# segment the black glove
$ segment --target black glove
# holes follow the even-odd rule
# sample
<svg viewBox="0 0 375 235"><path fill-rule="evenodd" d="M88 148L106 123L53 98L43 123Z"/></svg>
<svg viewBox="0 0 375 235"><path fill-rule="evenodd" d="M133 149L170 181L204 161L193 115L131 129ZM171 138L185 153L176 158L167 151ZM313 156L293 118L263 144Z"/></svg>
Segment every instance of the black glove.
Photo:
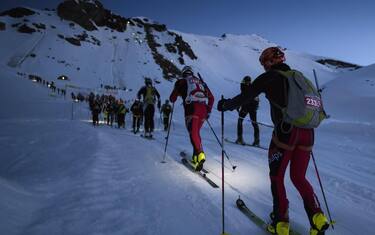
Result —
<svg viewBox="0 0 375 235"><path fill-rule="evenodd" d="M161 101L159 99L158 102L157 106L160 111L161 105Z"/></svg>
<svg viewBox="0 0 375 235"><path fill-rule="evenodd" d="M222 111L226 111L227 109L225 107L225 102L228 100L226 99L221 99L220 101L219 99L217 106L217 110L221 112Z"/></svg>

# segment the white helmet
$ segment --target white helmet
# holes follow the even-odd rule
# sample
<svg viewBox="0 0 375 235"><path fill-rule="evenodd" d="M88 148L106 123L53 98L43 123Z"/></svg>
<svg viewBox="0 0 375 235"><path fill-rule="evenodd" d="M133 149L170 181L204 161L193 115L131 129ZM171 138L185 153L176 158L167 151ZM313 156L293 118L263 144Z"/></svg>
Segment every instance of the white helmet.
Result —
<svg viewBox="0 0 375 235"><path fill-rule="evenodd" d="M192 70L191 66L184 66L182 70L181 70L183 78L184 77L185 77L189 75L193 75L193 68Z"/></svg>

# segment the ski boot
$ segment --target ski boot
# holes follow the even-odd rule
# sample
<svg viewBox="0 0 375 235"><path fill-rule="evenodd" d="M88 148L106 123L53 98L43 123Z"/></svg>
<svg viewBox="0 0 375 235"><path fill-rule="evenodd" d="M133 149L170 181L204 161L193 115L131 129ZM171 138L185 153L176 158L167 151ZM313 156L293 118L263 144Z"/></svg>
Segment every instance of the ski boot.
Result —
<svg viewBox="0 0 375 235"><path fill-rule="evenodd" d="M203 169L203 165L205 161L205 156L204 152L202 152L198 154L198 157L197 155L193 155L192 160L191 162L195 169L195 171L201 171Z"/></svg>
<svg viewBox="0 0 375 235"><path fill-rule="evenodd" d="M273 234L282 235L289 235L289 222L279 221L277 223L275 216L275 215L272 211L269 216L270 216L272 222L268 225L267 230L269 232Z"/></svg>
<svg viewBox="0 0 375 235"><path fill-rule="evenodd" d="M323 213L319 212L312 216L311 221L313 226L312 227L310 230L310 235L323 235L325 234L325 230L327 230L329 226L329 223L327 218Z"/></svg>
<svg viewBox="0 0 375 235"><path fill-rule="evenodd" d="M238 137L236 141L235 142L236 144L245 145L245 142L244 142L242 137Z"/></svg>
<svg viewBox="0 0 375 235"><path fill-rule="evenodd" d="M272 224L269 224L267 228L267 231L273 234L282 235L289 235L289 223L287 222L279 221L281 222L277 222L276 225Z"/></svg>

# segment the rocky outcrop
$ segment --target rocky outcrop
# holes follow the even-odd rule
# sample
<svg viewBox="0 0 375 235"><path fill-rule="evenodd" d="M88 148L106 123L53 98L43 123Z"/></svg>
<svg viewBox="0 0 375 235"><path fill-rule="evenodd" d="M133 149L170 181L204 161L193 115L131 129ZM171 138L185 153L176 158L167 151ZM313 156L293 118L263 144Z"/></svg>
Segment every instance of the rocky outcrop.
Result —
<svg viewBox="0 0 375 235"><path fill-rule="evenodd" d="M77 46L81 46L81 41L79 39L72 37L68 37L64 39L73 45Z"/></svg>
<svg viewBox="0 0 375 235"><path fill-rule="evenodd" d="M37 31L35 29L30 27L26 24L23 24L16 30L21 33L26 33L31 34Z"/></svg>
<svg viewBox="0 0 375 235"><path fill-rule="evenodd" d="M101 27L106 27L110 28L119 32L125 32L129 20L121 16L114 14L110 11L104 8L100 2L96 0L77 0L79 1L71 0L66 0L58 6L57 10L57 14L63 19L67 20L72 21L79 25L83 28L89 31L97 30L96 26Z"/></svg>
<svg viewBox="0 0 375 235"><path fill-rule="evenodd" d="M2 31L6 29L6 24L2 22L0 22L0 31Z"/></svg>
<svg viewBox="0 0 375 235"><path fill-rule="evenodd" d="M144 23L144 27L146 34L146 40L152 52L152 53L155 63L159 65L162 70L163 74L163 77L168 80L172 80L179 77L181 75L181 71L178 69L176 65L167 59L165 59L163 55L158 52L157 47L158 47L162 46L156 42L153 34L153 30L156 30L153 26L152 24ZM158 29L160 29L159 26Z"/></svg>
<svg viewBox="0 0 375 235"><path fill-rule="evenodd" d="M35 12L29 9L21 7L17 7L10 10L5 11L1 13L0 12L0 16L10 16L16 18L22 18L22 17L31 15L35 14Z"/></svg>
<svg viewBox="0 0 375 235"><path fill-rule="evenodd" d="M329 59L322 59L315 61L321 64L333 66L337 68L346 68L354 70L361 68L363 66L355 65L357 64L352 64L350 63L337 60Z"/></svg>
<svg viewBox="0 0 375 235"><path fill-rule="evenodd" d="M92 31L97 29L91 20L89 15L85 12L85 10L80 4L73 0L67 0L69 1L65 1L58 5L57 9L57 13L59 17L65 20L72 21L78 24L83 28L89 31Z"/></svg>

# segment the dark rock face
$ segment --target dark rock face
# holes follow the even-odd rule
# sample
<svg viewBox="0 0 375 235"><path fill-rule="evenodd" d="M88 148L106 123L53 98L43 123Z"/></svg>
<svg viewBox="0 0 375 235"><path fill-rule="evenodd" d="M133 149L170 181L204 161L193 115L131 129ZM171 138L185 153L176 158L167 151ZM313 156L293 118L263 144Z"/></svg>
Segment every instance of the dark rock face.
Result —
<svg viewBox="0 0 375 235"><path fill-rule="evenodd" d="M81 7L78 3L73 0L67 0L69 1L65 1L58 5L57 12L58 16L65 20L72 21L78 24L83 28L89 31L92 31L97 29L93 23L91 22L90 18L86 12L85 12L83 7Z"/></svg>
<svg viewBox="0 0 375 235"><path fill-rule="evenodd" d="M71 37L68 37L64 39L73 45L77 46L81 46L81 43L79 39Z"/></svg>
<svg viewBox="0 0 375 235"><path fill-rule="evenodd" d="M39 29L46 29L46 26L42 23L36 24L38 23L33 23L34 26Z"/></svg>
<svg viewBox="0 0 375 235"><path fill-rule="evenodd" d="M98 0L91 1L79 0L78 3L73 0L66 0L58 6L57 11L58 15L63 19L75 22L76 23L85 29L89 31L97 30L96 26L101 27L105 26L119 32L123 32L126 30L128 19L118 15L113 14L112 12L104 8L102 4Z"/></svg>
<svg viewBox="0 0 375 235"><path fill-rule="evenodd" d="M17 7L7 11L0 13L0 16L5 16L7 15L16 18L22 18L22 17L31 15L35 14L35 12L29 9L21 7Z"/></svg>
<svg viewBox="0 0 375 235"><path fill-rule="evenodd" d="M0 31L6 30L6 24L2 22L0 22Z"/></svg>
<svg viewBox="0 0 375 235"><path fill-rule="evenodd" d="M335 66L337 68L348 68L354 70L361 68L363 66L355 65L357 64L352 64L350 63L337 60L329 59L322 59L315 61L317 62L324 65L328 65Z"/></svg>
<svg viewBox="0 0 375 235"><path fill-rule="evenodd" d="M17 30L17 31L21 33L26 33L31 34L37 31L35 29L30 27L26 24L21 25Z"/></svg>
<svg viewBox="0 0 375 235"><path fill-rule="evenodd" d="M153 57L155 62L159 65L162 70L163 74L163 77L167 80L172 80L179 77L181 75L181 71L178 69L176 65L167 59L161 54L157 51L157 47L158 47L162 46L156 42L153 34L152 33L153 29L154 31L155 29L152 24L145 23L144 26L146 34L146 40L152 52Z"/></svg>

